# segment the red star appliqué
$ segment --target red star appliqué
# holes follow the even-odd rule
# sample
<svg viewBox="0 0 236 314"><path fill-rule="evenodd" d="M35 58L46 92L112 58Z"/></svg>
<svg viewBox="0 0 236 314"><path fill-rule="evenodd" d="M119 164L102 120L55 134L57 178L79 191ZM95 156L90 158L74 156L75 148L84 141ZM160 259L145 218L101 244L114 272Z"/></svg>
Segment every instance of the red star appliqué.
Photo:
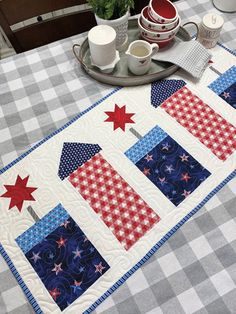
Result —
<svg viewBox="0 0 236 314"><path fill-rule="evenodd" d="M115 107L114 111L108 111L104 112L108 115L108 118L104 121L107 122L113 122L114 124L114 130L118 129L116 128L121 128L124 132L126 123L136 123L130 118L135 114L133 113L126 113L126 106L120 107L117 105L115 105Z"/></svg>
<svg viewBox="0 0 236 314"><path fill-rule="evenodd" d="M5 189L6 187L7 192L0 196L2 197L11 198L9 209L13 208L15 205L18 209L20 213L21 212L24 200L25 201L35 201L34 196L33 198L32 193L38 188L32 187L28 187L26 186L29 178L29 176L28 176L23 179L18 175L16 181L14 185L4 185Z"/></svg>

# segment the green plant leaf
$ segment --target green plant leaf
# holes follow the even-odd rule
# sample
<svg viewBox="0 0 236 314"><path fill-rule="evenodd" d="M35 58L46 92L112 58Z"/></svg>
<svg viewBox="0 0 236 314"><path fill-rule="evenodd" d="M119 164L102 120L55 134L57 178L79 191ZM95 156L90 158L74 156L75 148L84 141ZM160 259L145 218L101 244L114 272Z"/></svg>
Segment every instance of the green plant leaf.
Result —
<svg viewBox="0 0 236 314"><path fill-rule="evenodd" d="M125 14L129 9L130 8L134 8L134 0L87 0L88 4L92 7L92 11L101 18L108 20L116 19L119 18Z"/></svg>

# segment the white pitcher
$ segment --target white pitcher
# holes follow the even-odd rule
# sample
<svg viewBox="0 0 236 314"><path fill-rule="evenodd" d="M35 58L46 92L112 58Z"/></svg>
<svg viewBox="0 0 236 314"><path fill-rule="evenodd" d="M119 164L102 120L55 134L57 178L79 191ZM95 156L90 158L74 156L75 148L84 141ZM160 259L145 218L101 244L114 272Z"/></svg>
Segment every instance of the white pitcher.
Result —
<svg viewBox="0 0 236 314"><path fill-rule="evenodd" d="M155 43L151 44L143 40L137 40L135 41L134 41L130 44L126 53L128 56L128 67L131 72L136 75L142 75L146 73L147 73L150 68L152 55L156 53L159 49L159 45Z"/></svg>

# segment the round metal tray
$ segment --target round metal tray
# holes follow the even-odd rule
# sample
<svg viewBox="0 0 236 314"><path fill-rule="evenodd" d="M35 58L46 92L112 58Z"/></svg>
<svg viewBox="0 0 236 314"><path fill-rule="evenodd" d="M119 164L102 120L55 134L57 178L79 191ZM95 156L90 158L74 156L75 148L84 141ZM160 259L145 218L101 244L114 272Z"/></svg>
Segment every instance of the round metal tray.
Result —
<svg viewBox="0 0 236 314"><path fill-rule="evenodd" d="M91 65L90 51L89 49L88 38L86 38L82 44L73 46L73 51L76 57L80 63L82 67L91 77L100 82L112 85L119 86L133 86L145 84L168 77L179 69L179 67L170 63L154 61L152 59L150 70L144 75L138 76L134 75L128 70L127 63L127 56L125 55L125 51L120 52L120 60L112 73L108 74L102 72L97 68ZM128 33L128 37L129 43L140 38L138 26L137 19L133 19L129 21ZM190 35L183 27L180 27L175 40L187 41L192 39ZM78 53L77 51L77 47L81 47ZM163 49L171 49L171 46L168 47Z"/></svg>

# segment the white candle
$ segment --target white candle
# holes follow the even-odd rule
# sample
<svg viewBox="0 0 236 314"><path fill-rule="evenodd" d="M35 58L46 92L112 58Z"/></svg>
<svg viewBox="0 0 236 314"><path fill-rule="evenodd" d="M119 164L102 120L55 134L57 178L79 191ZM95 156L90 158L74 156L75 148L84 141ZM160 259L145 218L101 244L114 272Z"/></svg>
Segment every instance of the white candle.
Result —
<svg viewBox="0 0 236 314"><path fill-rule="evenodd" d="M206 48L211 48L215 46L219 38L221 29L222 29L224 22L223 18L221 16L214 13L209 13L204 16L201 24L199 28L199 39L198 37L199 42L203 44Z"/></svg>
<svg viewBox="0 0 236 314"><path fill-rule="evenodd" d="M217 30L221 29L224 23L224 21L222 17L221 16L214 13L209 13L204 16L202 21L204 26L211 30Z"/></svg>

